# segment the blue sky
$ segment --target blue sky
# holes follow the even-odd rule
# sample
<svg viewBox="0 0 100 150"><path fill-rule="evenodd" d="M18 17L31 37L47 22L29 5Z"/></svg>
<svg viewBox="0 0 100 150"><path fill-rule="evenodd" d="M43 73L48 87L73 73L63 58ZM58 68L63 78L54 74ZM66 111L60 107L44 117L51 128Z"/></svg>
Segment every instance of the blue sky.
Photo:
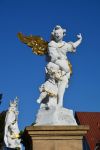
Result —
<svg viewBox="0 0 100 150"><path fill-rule="evenodd" d="M43 56L37 56L31 52L30 48L20 42L17 37L17 33L21 32L27 35L33 34L42 36L46 40L50 41L50 34L53 28L58 24L67 29L67 34L64 40L67 41L74 41L77 39L76 36L78 33L82 33L83 39L82 44L77 48L77 52L74 54L68 54L68 57L73 67L73 74L71 77L69 84L69 88L66 92L64 98L64 107L71 109L75 111L100 111L100 36L100 0L61 0L63 1L55 0L43 0L39 1L29 0L0 0L0 91L4 94L3 98L3 102L0 107L0 111L8 109L9 101L15 97L18 96L20 100L19 103L19 112L20 110L19 119L19 123L20 129L24 129L24 127L29 125L35 121L35 116L40 106L35 102L39 95L38 87L44 82L45 74L44 68L46 64L45 57Z"/></svg>

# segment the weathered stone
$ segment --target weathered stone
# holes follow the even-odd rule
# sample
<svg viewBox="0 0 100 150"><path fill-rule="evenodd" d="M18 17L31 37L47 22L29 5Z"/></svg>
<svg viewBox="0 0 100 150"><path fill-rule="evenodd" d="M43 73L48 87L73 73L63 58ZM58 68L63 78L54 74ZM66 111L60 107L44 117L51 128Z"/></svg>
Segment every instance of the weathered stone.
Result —
<svg viewBox="0 0 100 150"><path fill-rule="evenodd" d="M83 141L83 137L87 132L89 129L89 127L87 126L28 126L30 127L26 127L25 132L25 136L27 140L26 141L27 145L25 149L26 150L80 150L84 149L82 147Z"/></svg>
<svg viewBox="0 0 100 150"><path fill-rule="evenodd" d="M72 110L61 107L51 107L47 110L42 108L39 110L36 119L37 117L36 121L36 125L77 125L76 120L74 118L73 112Z"/></svg>

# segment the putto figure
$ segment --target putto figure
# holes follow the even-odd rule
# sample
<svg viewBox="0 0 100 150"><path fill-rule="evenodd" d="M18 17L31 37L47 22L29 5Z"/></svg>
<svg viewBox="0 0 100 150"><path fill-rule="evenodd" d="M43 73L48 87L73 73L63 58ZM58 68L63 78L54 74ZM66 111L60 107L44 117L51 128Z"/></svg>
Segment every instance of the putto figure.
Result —
<svg viewBox="0 0 100 150"><path fill-rule="evenodd" d="M42 107L46 106L47 108L51 106L57 105L58 88L58 85L57 84L59 79L60 81L63 75L62 72L59 68L59 66L51 62L49 62L46 67L46 73L48 77L48 78L44 84L42 84L40 88L39 87L41 93L40 96L37 101L39 103L41 103L41 107Z"/></svg>
<svg viewBox="0 0 100 150"><path fill-rule="evenodd" d="M46 69L46 80L44 84L40 87L40 96L37 100L37 102L41 104L40 106L40 109L45 108L41 106L43 106L44 104L46 110L52 109L53 106L57 108L57 110L61 108L63 108L63 99L66 87L67 88L68 88L68 84L72 71L72 67L69 61L68 62L67 53L70 52L76 52L76 49L80 44L82 40L82 38L81 34L77 35L78 40L75 42L67 42L63 41L63 37L65 36L66 32L66 30L61 27L62 26L56 25L56 26L51 33L51 38L50 42L43 40L43 38L36 36L25 36L21 33L18 33L18 36L21 41L26 44L30 47L32 48L32 52L38 55L46 55L48 62ZM46 109L48 107L49 109L47 109Z"/></svg>
<svg viewBox="0 0 100 150"><path fill-rule="evenodd" d="M21 150L21 142L20 144L21 140L18 138L20 137L19 133L20 133L18 126L18 112L17 108L18 102L18 98L16 97L13 102L10 102L10 106L7 112L5 120L5 126L4 141L5 145L7 148L11 148L15 149L19 148L19 150Z"/></svg>

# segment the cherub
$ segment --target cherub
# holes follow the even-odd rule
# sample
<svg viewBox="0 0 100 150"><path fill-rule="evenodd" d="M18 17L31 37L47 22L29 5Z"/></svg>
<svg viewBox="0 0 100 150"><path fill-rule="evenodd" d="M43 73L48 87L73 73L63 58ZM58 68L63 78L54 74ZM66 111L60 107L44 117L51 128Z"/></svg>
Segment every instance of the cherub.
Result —
<svg viewBox="0 0 100 150"><path fill-rule="evenodd" d="M46 73L48 77L48 81L47 79L46 82L42 84L40 88L39 89L41 94L40 95L38 99L37 98L37 103L45 103L45 107L46 105L47 107L52 104L53 106L54 104L57 105L58 101L57 102L58 88L58 80L61 80L62 74L64 74L64 71L63 73L60 69L59 71L59 66L51 62L49 62L46 67L45 70L46 68ZM44 102L43 102L45 98L49 97L47 98L49 98L48 102L47 100ZM52 102L53 100L53 104Z"/></svg>

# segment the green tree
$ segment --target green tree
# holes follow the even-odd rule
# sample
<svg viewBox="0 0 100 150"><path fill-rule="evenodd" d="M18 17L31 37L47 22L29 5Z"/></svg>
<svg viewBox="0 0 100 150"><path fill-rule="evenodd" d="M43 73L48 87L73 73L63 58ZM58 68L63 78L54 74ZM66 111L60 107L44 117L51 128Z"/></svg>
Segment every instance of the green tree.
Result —
<svg viewBox="0 0 100 150"><path fill-rule="evenodd" d="M3 145L4 134L5 120L6 112L8 111L4 111L0 113L0 150Z"/></svg>

